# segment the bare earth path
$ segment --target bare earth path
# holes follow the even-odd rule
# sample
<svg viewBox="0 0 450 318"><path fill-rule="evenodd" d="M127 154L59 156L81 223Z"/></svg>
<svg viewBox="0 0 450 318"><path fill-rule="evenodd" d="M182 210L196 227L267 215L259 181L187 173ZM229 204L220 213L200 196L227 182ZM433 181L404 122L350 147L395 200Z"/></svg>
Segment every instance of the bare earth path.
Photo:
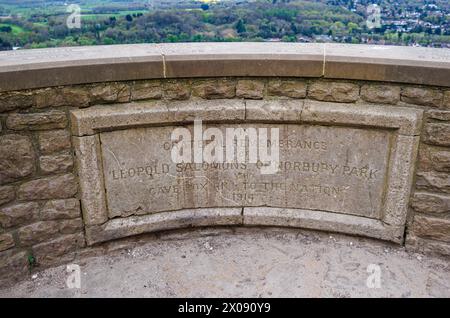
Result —
<svg viewBox="0 0 450 318"><path fill-rule="evenodd" d="M61 266L40 272L10 288L0 289L0 297L196 297L450 297L450 260L406 252L402 247L382 242L340 235L296 230L274 229L207 229L164 234L156 240L152 240L142 245L102 256L73 261L81 267L81 289L70 289L66 287L66 266ZM379 265L380 288L368 288L367 281L369 276L368 269L378 268L371 264ZM376 281L369 278L370 286L375 287Z"/></svg>

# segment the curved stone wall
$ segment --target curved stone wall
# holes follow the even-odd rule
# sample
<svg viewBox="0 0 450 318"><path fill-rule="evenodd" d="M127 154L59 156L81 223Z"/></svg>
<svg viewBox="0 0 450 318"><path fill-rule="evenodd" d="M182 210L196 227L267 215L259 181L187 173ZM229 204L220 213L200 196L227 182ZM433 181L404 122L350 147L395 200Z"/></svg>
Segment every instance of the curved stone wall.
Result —
<svg viewBox="0 0 450 318"><path fill-rule="evenodd" d="M265 43L210 43L200 44L136 45L0 52L0 277L25 274L30 264L51 265L86 252L105 241L148 232L195 226L285 226L341 232L378 238L405 244L408 248L450 255L450 54L448 50L400 47L377 47L356 45ZM221 130L231 127L279 128L283 171L275 177L259 176L251 166L243 173L187 171L177 173L177 165L169 162L170 147L163 149L175 127L191 129L195 118L202 119L205 126ZM155 173L143 174L154 160L167 164L168 171L175 171L176 182L183 196L170 194L172 182ZM193 184L185 178L217 178L215 182ZM286 185L296 188L291 194ZM310 170L316 162L318 171ZM134 177L125 180L126 172Z"/></svg>

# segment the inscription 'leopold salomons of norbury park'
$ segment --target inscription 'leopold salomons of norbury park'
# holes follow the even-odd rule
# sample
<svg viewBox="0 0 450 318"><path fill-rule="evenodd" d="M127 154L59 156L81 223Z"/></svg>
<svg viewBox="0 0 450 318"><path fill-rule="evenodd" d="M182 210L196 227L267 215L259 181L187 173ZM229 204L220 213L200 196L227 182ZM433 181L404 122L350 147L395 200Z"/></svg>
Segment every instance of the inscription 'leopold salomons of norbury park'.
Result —
<svg viewBox="0 0 450 318"><path fill-rule="evenodd" d="M191 208L258 206L296 208L344 213L380 219L386 180L392 132L388 130L333 126L282 124L210 124L203 126L204 131L216 131L216 136L207 135L198 140L198 132L192 125L181 128L174 126L137 128L100 133L107 204L110 217L145 214ZM233 139L234 145L233 150L234 160L230 160L230 150L227 129L231 128L246 131L267 131L265 143L261 143L261 139ZM252 142L257 142L260 152L260 157L252 157ZM204 150L213 155L216 160L205 160ZM183 129L179 139L174 140L174 132ZM266 156L261 158L261 145ZM174 152L179 154L178 160L174 160ZM239 161L238 152L245 157ZM263 171L271 167L276 169Z"/></svg>

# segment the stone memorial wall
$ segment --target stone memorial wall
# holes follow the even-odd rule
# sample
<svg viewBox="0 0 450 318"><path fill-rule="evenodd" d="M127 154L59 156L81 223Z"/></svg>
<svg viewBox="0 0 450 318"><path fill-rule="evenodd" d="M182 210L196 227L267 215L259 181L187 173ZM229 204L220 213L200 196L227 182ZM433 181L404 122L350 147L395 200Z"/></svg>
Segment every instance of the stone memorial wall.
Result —
<svg viewBox="0 0 450 318"><path fill-rule="evenodd" d="M101 47L45 50L51 58L29 51L0 53L0 278L24 275L30 266L48 266L92 253L106 242L140 234L190 227L213 226L273 226L303 228L365 236L405 244L408 249L450 255L450 52L433 49L333 45L263 44L230 44L148 45ZM279 156L272 166L261 150L279 149ZM174 153L183 154L183 160L174 161ZM244 144L234 138L243 133ZM264 171L270 165L275 171Z"/></svg>

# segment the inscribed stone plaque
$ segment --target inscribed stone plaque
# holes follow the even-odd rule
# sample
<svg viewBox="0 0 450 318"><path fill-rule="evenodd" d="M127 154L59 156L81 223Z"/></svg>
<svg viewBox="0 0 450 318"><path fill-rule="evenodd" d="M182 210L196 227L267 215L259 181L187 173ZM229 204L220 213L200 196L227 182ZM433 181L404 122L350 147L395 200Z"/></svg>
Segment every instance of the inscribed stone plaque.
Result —
<svg viewBox="0 0 450 318"><path fill-rule="evenodd" d="M203 125L204 129L215 127L221 131L226 145L226 128L279 128L279 160L278 171L273 174L262 174L259 165L248 161L224 163L175 163L171 157L172 146L171 133L176 127L172 126L139 128L100 133L101 147L108 212L110 217L136 215L192 208L258 206L283 207L336 212L381 219L389 157L389 148L395 136L390 130L333 126L285 124L229 124ZM192 125L186 127L194 134ZM269 135L269 143L273 143Z"/></svg>

